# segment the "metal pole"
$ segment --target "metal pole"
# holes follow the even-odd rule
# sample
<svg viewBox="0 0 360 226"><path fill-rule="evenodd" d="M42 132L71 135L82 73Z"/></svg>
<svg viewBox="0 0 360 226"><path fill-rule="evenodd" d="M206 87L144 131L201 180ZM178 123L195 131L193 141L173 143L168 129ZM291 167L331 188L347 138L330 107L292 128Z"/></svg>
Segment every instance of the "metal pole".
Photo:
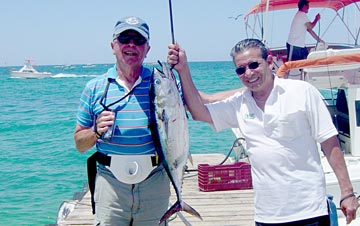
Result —
<svg viewBox="0 0 360 226"><path fill-rule="evenodd" d="M172 43L175 44L174 29L173 23L172 8L172 4L171 0L169 0L169 4L170 20L171 31L172 39Z"/></svg>

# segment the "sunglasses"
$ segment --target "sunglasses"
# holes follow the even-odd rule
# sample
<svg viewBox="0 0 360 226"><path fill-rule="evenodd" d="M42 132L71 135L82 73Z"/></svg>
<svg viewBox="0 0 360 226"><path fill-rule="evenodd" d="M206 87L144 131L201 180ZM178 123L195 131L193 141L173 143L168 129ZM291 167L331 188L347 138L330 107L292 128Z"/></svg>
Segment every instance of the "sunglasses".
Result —
<svg viewBox="0 0 360 226"><path fill-rule="evenodd" d="M133 41L133 43L138 46L143 45L147 42L147 39L144 37L140 35L121 35L117 37L117 40L122 44L129 44L132 39Z"/></svg>
<svg viewBox="0 0 360 226"><path fill-rule="evenodd" d="M100 102L100 104L103 108L104 110L108 111L112 111L115 115L115 119L116 121L117 111L116 109L110 109L110 107L120 102L131 94L132 94L134 89L133 89L130 91L125 95L119 99L114 102L110 103L111 104L106 105L106 101L109 88L109 87L111 83L115 83L116 80L112 78L108 78L108 81L103 94L99 102ZM115 129L115 125L112 125L106 132L102 134L101 139L106 140L110 140L113 136Z"/></svg>
<svg viewBox="0 0 360 226"><path fill-rule="evenodd" d="M250 63L246 66L241 66L237 68L236 69L236 73L239 75L241 75L245 73L246 71L246 67L249 67L247 68L254 70L252 69L257 69L259 67L260 63L255 61Z"/></svg>

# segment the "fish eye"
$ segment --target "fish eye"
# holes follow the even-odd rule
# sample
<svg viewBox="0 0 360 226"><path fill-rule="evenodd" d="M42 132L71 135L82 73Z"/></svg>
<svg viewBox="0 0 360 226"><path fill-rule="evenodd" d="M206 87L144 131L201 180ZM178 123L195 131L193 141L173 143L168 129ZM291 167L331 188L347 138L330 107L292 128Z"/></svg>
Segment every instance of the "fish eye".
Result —
<svg viewBox="0 0 360 226"><path fill-rule="evenodd" d="M154 82L154 84L158 84L157 85L161 84L161 80L159 79L155 79Z"/></svg>

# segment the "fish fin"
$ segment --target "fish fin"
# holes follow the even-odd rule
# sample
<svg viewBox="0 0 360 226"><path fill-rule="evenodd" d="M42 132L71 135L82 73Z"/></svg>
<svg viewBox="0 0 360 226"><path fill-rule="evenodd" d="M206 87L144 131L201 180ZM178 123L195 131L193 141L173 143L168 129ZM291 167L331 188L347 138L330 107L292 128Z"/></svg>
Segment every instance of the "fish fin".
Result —
<svg viewBox="0 0 360 226"><path fill-rule="evenodd" d="M175 204L172 205L170 209L169 208L161 218L159 222L159 225L163 222L167 220L171 216L175 213L180 211L181 210L181 206L179 201L176 201Z"/></svg>
<svg viewBox="0 0 360 226"><path fill-rule="evenodd" d="M199 218L199 219L203 220L199 213L192 207L183 201L180 203L182 203L181 206L181 210L182 210L194 216Z"/></svg>
<svg viewBox="0 0 360 226"><path fill-rule="evenodd" d="M176 201L174 205L172 205L168 211L163 215L159 222L159 224L160 224L165 221L169 218L174 214L177 212L182 211L184 211L192 215L197 217L202 220L203 220L199 213L193 208L189 205L183 201Z"/></svg>

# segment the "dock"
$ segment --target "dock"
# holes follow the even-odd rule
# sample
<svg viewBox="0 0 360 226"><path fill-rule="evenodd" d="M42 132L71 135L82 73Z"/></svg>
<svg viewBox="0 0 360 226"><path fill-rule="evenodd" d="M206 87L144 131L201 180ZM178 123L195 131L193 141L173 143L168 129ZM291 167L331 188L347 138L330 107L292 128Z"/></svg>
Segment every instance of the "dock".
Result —
<svg viewBox="0 0 360 226"><path fill-rule="evenodd" d="M253 189L241 190L213 191L200 191L198 184L198 175L196 170L198 164L206 163L210 165L218 165L226 156L222 154L193 154L192 156L194 165L188 164L188 171L185 172L182 193L182 199L199 212L203 219L203 221L185 212L180 212L170 218L168 226L215 226L254 226L253 214L254 216ZM74 200L75 204L71 211L66 218L56 223L59 226L89 226L93 225L94 216L91 211L90 193L87 191L80 200ZM171 185L171 193L170 202L173 203L177 200L173 187ZM224 164L230 164L231 160L227 160Z"/></svg>

